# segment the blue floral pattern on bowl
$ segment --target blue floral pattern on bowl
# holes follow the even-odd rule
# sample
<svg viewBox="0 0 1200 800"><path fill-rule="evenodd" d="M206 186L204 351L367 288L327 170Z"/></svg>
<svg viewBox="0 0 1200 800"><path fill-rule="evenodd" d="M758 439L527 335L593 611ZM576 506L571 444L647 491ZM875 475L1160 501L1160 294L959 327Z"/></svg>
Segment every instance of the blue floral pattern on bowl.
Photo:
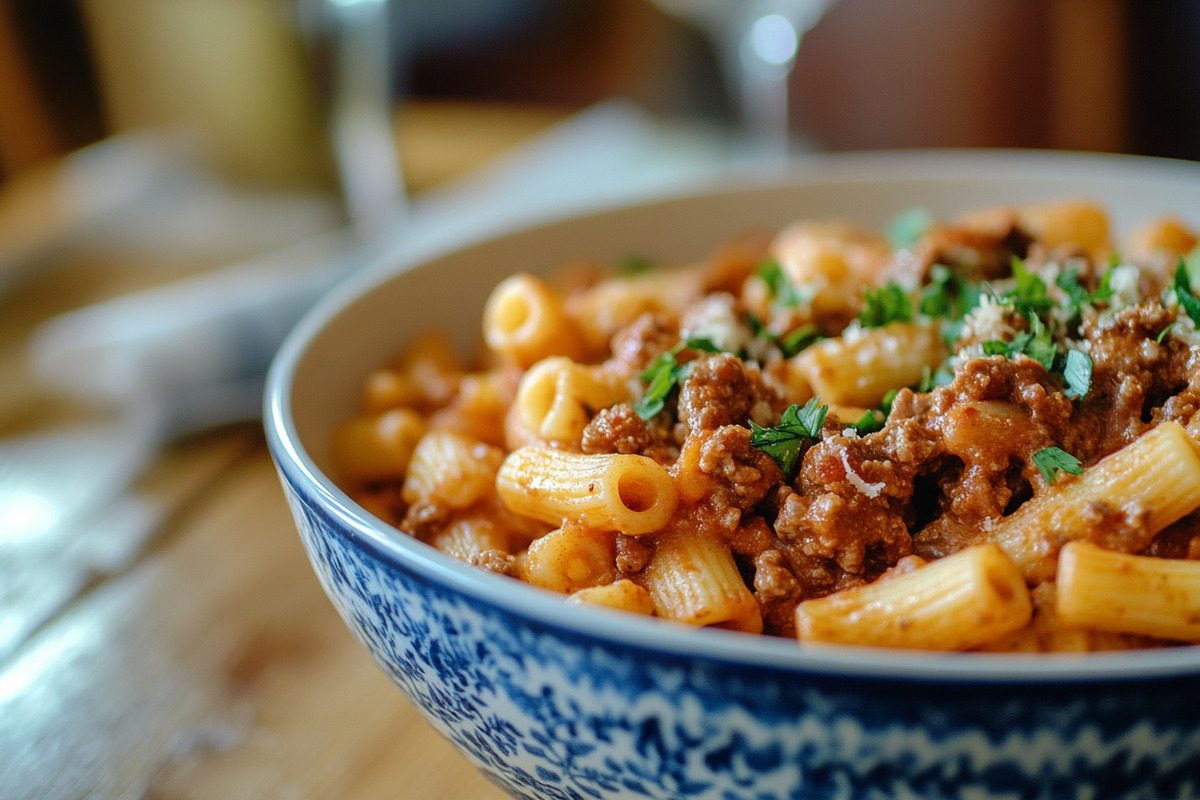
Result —
<svg viewBox="0 0 1200 800"><path fill-rule="evenodd" d="M594 638L523 617L460 592L384 553L321 493L307 492L280 469L301 536L321 582L345 621L401 690L464 755L513 796L532 800L740 798L882 800L900 798L1200 798L1200 685L1188 676L1120 682L1045 683L959 681L840 676L816 670L747 666L736 658L739 635L729 634L730 660L704 659Z"/></svg>

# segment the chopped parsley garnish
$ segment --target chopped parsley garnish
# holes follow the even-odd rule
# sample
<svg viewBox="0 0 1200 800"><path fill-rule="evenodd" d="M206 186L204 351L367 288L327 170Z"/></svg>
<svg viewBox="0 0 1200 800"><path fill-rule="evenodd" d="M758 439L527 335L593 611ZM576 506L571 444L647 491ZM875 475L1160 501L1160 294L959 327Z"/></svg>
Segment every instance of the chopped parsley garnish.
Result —
<svg viewBox="0 0 1200 800"><path fill-rule="evenodd" d="M686 375L687 370L686 365L678 365L674 351L663 351L639 377L648 384L643 396L633 407L638 416L647 420L651 419L664 409L666 398L670 393Z"/></svg>
<svg viewBox="0 0 1200 800"><path fill-rule="evenodd" d="M755 338L763 340L776 345L784 358L789 358L797 354L824 337L816 326L811 324L801 326L783 334L777 334L770 331L755 315L751 314L746 318Z"/></svg>
<svg viewBox="0 0 1200 800"><path fill-rule="evenodd" d="M957 319L962 317L978 304L981 290L979 285L966 280L956 272L941 264L934 264L929 270L929 282L922 288L920 300L920 313L933 318Z"/></svg>
<svg viewBox="0 0 1200 800"><path fill-rule="evenodd" d="M1112 277L1115 267L1120 264L1114 264L1109 267L1101 277L1098 287L1090 296L1090 300L1094 303L1098 301L1108 301L1115 295L1115 291L1111 286Z"/></svg>
<svg viewBox="0 0 1200 800"><path fill-rule="evenodd" d="M1048 329L1037 316L1030 316L1030 330L1018 334L1009 342L992 339L981 344L985 356L1001 355L1013 360L1018 355L1025 355L1037 361L1050 373L1061 377L1066 384L1064 394L1071 398L1084 397L1090 389L1093 365L1091 357L1082 351L1069 349L1064 353L1060 353Z"/></svg>
<svg viewBox="0 0 1200 800"><path fill-rule="evenodd" d="M814 325L804 325L776 339L784 358L790 358L823 338L818 328Z"/></svg>
<svg viewBox="0 0 1200 800"><path fill-rule="evenodd" d="M751 445L767 453L789 478L794 477L797 464L806 447L819 438L828 412L828 406L820 403L819 399L813 397L802 408L793 403L783 414L780 425L763 428L750 419Z"/></svg>
<svg viewBox="0 0 1200 800"><path fill-rule="evenodd" d="M1043 315L1053 308L1053 300L1048 296L1046 283L1036 273L1026 269L1023 260L1015 256L1012 262L1013 276L1016 282L1014 288L1003 296L1003 301L1012 304L1017 311L1027 316Z"/></svg>
<svg viewBox="0 0 1200 800"><path fill-rule="evenodd" d="M767 259L761 263L754 273L767 284L770 297L774 303L787 307L795 307L807 303L811 298L808 293L791 283L788 277L779 263L773 259Z"/></svg>
<svg viewBox="0 0 1200 800"><path fill-rule="evenodd" d="M1061 271L1057 277L1056 284L1077 307L1090 302L1091 297L1088 291L1079 281L1079 268L1068 268Z"/></svg>
<svg viewBox="0 0 1200 800"><path fill-rule="evenodd" d="M1060 272L1056 280L1056 284L1063 292L1066 297L1066 306L1072 313L1072 320L1078 320L1082 314L1084 305L1091 305L1108 300L1114 295L1114 291L1111 287L1111 277L1114 269L1110 266L1101 277L1098 287L1095 291L1090 292L1079 282L1079 268L1067 268Z"/></svg>
<svg viewBox="0 0 1200 800"><path fill-rule="evenodd" d="M695 351L720 352L710 339L702 337L690 337L670 350L660 353L652 363L640 374L640 379L648 385L643 396L633 407L638 416L646 420L652 419L664 408L667 397L691 372L692 363L678 364L677 356L685 349L690 349Z"/></svg>
<svg viewBox="0 0 1200 800"><path fill-rule="evenodd" d="M881 430L886 422L886 415L881 409L867 409L859 419L850 426L855 430L858 435L863 436Z"/></svg>
<svg viewBox="0 0 1200 800"><path fill-rule="evenodd" d="M858 420L848 426L853 428L860 437L880 430L884 427L891 412L892 406L898 393L897 389L892 389L885 394L879 406L865 411Z"/></svg>
<svg viewBox="0 0 1200 800"><path fill-rule="evenodd" d="M723 351L708 337L698 336L688 336L681 345L677 345L673 350L676 354L686 348L698 352L718 353Z"/></svg>
<svg viewBox="0 0 1200 800"><path fill-rule="evenodd" d="M1089 355L1078 350L1071 349L1066 352L1063 362L1062 374L1066 384L1066 396L1071 398L1082 397L1086 395L1090 389L1093 363Z"/></svg>
<svg viewBox="0 0 1200 800"><path fill-rule="evenodd" d="M1078 459L1060 448L1053 446L1046 446L1033 455L1033 461L1041 473L1047 484L1052 484L1059 472L1066 472L1073 475L1080 475L1083 471L1082 463Z"/></svg>
<svg viewBox="0 0 1200 800"><path fill-rule="evenodd" d="M1186 261L1181 258L1176 269L1174 277L1174 286L1177 302L1192 320L1195 324L1200 325L1200 299L1195 296L1192 289L1191 278L1189 274Z"/></svg>
<svg viewBox="0 0 1200 800"><path fill-rule="evenodd" d="M651 259L644 256L636 255L629 255L620 261L617 268L619 273L626 276L643 273L651 270L655 268L655 262Z"/></svg>
<svg viewBox="0 0 1200 800"><path fill-rule="evenodd" d="M929 282L921 289L919 308L921 314L940 321L942 339L948 349L953 350L965 324L964 317L979 304L982 288L980 283L967 280L960 274L941 264L933 264L929 272Z"/></svg>
<svg viewBox="0 0 1200 800"><path fill-rule="evenodd" d="M982 344L983 353L988 356L999 355L1012 359L1017 355L1023 354L1039 362L1048 371L1052 371L1058 354L1056 346L1048 330L1037 315L1029 317L1030 330L1018 334L1009 342L998 340L989 340Z"/></svg>
<svg viewBox="0 0 1200 800"><path fill-rule="evenodd" d="M954 375L951 365L952 357L949 357L934 370L928 365L923 365L921 378L914 388L919 393L928 393L940 386L948 385L953 381Z"/></svg>
<svg viewBox="0 0 1200 800"><path fill-rule="evenodd" d="M914 208L893 217L886 226L887 237L894 250L907 249L913 246L932 229L935 223L934 217L924 208Z"/></svg>
<svg viewBox="0 0 1200 800"><path fill-rule="evenodd" d="M911 321L913 317L913 304L906 292L898 285L890 281L883 287L866 290L864 307L859 313L857 319L864 328L882 327L893 322L904 321Z"/></svg>

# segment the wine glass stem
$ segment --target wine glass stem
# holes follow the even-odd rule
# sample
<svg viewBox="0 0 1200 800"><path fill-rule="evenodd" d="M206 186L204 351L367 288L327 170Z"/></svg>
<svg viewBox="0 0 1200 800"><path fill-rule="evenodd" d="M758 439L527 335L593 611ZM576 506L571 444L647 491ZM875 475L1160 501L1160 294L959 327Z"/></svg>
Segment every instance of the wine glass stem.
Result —
<svg viewBox="0 0 1200 800"><path fill-rule="evenodd" d="M742 143L748 157L768 163L781 163L788 158L791 139L788 88L799 42L799 33L795 24L781 15L770 15L752 21L727 49L728 68L737 82L733 89L737 97Z"/></svg>
<svg viewBox="0 0 1200 800"><path fill-rule="evenodd" d="M768 72L756 64L745 64L741 70L739 96L742 132L746 140L744 144L751 156L770 161L783 161L788 157L790 136L788 93L788 72L776 70Z"/></svg>

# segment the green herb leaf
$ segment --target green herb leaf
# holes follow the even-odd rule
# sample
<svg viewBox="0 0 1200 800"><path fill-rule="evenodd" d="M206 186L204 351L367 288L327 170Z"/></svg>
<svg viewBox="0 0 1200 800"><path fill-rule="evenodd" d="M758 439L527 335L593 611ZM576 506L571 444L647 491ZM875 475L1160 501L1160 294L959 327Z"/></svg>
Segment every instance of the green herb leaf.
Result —
<svg viewBox="0 0 1200 800"><path fill-rule="evenodd" d="M1030 318L1031 328L1028 339L1023 346L1023 352L1040 363L1049 373L1054 371L1058 354L1057 347L1049 331L1041 321L1039 317L1034 316Z"/></svg>
<svg viewBox="0 0 1200 800"><path fill-rule="evenodd" d="M1073 398L1086 396L1090 388L1093 366L1092 358L1082 351L1071 349L1066 353L1062 374L1067 385L1066 397Z"/></svg>
<svg viewBox="0 0 1200 800"><path fill-rule="evenodd" d="M1037 315L1029 317L1030 330L1018 334L1009 342L998 340L990 340L982 343L982 349L985 355L1002 355L1011 359L1021 353L1039 362L1049 373L1054 371L1058 354L1056 346L1048 330Z"/></svg>
<svg viewBox="0 0 1200 800"><path fill-rule="evenodd" d="M858 435L863 436L881 430L886 422L886 416L880 409L868 409L852 426Z"/></svg>
<svg viewBox="0 0 1200 800"><path fill-rule="evenodd" d="M1115 295L1115 291L1111 286L1112 276L1115 268L1120 263L1112 263L1101 277L1098 287L1090 296L1090 300L1093 304L1097 302L1104 302L1109 300Z"/></svg>
<svg viewBox="0 0 1200 800"><path fill-rule="evenodd" d="M1079 268L1066 268L1057 276L1056 285L1065 293L1067 300L1067 307L1073 312L1072 319L1077 320L1082 314L1083 306L1106 302L1114 295L1114 291L1111 287L1111 278L1114 268L1110 266L1103 274L1095 291L1089 293L1079 280Z"/></svg>
<svg viewBox="0 0 1200 800"><path fill-rule="evenodd" d="M1200 299L1195 296L1192 290L1191 280L1185 260L1181 258L1174 275L1174 288L1177 298L1177 302L1194 322L1200 325Z"/></svg>
<svg viewBox="0 0 1200 800"><path fill-rule="evenodd" d="M1176 320L1165 327L1156 337L1156 343L1161 344L1169 333L1173 329L1180 323Z"/></svg>
<svg viewBox="0 0 1200 800"><path fill-rule="evenodd" d="M825 337L815 325L804 325L782 335L776 334L767 329L759 319L754 314L748 314L746 320L755 338L764 340L777 346L784 358L790 358Z"/></svg>
<svg viewBox="0 0 1200 800"><path fill-rule="evenodd" d="M1091 303L1091 296L1079 280L1079 268L1068 268L1059 273L1056 280L1056 284L1064 293L1068 302L1068 306L1072 312L1072 319L1078 319L1082 314L1083 307Z"/></svg>
<svg viewBox="0 0 1200 800"><path fill-rule="evenodd" d="M1011 359L1019 350L1014 351L1010 344L1000 340L988 340L981 344L982 353L986 356L993 356L1000 355Z"/></svg>
<svg viewBox="0 0 1200 800"><path fill-rule="evenodd" d="M1033 455L1033 460L1047 483L1051 485L1059 472L1065 472L1075 475L1080 475L1083 471L1081 461L1062 449L1055 446L1046 446Z"/></svg>
<svg viewBox="0 0 1200 800"><path fill-rule="evenodd" d="M912 301L900 286L890 281L883 287L874 289L868 288L865 295L865 303L857 318L863 328L881 327L896 321L911 321L913 317Z"/></svg>
<svg viewBox="0 0 1200 800"><path fill-rule="evenodd" d="M1047 293L1046 283L1035 273L1029 271L1025 268L1023 259L1014 256L1012 265L1013 275L1016 280L1015 287L1004 296L1003 300L1013 305L1016 310L1029 317L1040 315L1048 312L1055 305Z"/></svg>
<svg viewBox="0 0 1200 800"><path fill-rule="evenodd" d="M768 454L789 478L794 477L797 464L806 447L819 437L828 412L828 407L814 397L802 408L794 403L783 413L780 425L765 428L750 420L751 445Z"/></svg>
<svg viewBox="0 0 1200 800"><path fill-rule="evenodd" d="M966 280L960 275L944 265L934 263L929 272L929 282L922 288L920 300L920 312L928 317L955 320L965 316L978 302L981 291L980 285Z"/></svg>
<svg viewBox="0 0 1200 800"><path fill-rule="evenodd" d="M678 346L671 351L674 356L677 356L680 351L685 348L699 352L718 353L723 351L708 337L696 336L689 336L683 341L682 346Z"/></svg>
<svg viewBox="0 0 1200 800"><path fill-rule="evenodd" d="M797 307L806 303L811 299L808 294L792 283L778 262L773 259L768 259L759 264L755 274L767 284L770 297L774 303L787 307Z"/></svg>
<svg viewBox="0 0 1200 800"><path fill-rule="evenodd" d="M641 380L648 384L642 398L633 407L638 416L646 420L651 419L663 410L666 400L670 393L678 384L681 379L680 368L676 361L676 352L672 350L662 352L640 376Z"/></svg>
<svg viewBox="0 0 1200 800"><path fill-rule="evenodd" d="M660 353L652 363L638 377L648 385L641 399L633 405L634 410L642 419L649 420L661 412L669 395L692 371L692 363L678 364L678 355L685 349L701 352L717 353L722 351L708 337L688 337L670 350Z"/></svg>
<svg viewBox="0 0 1200 800"><path fill-rule="evenodd" d="M884 396L878 408L867 410L852 426L860 436L875 432L882 429L886 423L898 392L898 389L891 389ZM926 373L928 380L932 383L932 377L926 367Z"/></svg>
<svg viewBox="0 0 1200 800"><path fill-rule="evenodd" d="M886 226L887 238L894 249L907 249L913 246L934 227L935 221L931 213L925 209L919 208L914 208L894 216Z"/></svg>
<svg viewBox="0 0 1200 800"><path fill-rule="evenodd" d="M823 338L818 328L814 325L806 325L795 329L776 340L785 359L792 357Z"/></svg>
<svg viewBox="0 0 1200 800"><path fill-rule="evenodd" d="M643 273L652 270L655 266L655 262L647 257L638 255L629 255L622 259L616 268L620 275L628 276Z"/></svg>
<svg viewBox="0 0 1200 800"><path fill-rule="evenodd" d="M880 406L880 409L885 418L890 415L895 399L898 394L898 389L892 389L885 393Z"/></svg>

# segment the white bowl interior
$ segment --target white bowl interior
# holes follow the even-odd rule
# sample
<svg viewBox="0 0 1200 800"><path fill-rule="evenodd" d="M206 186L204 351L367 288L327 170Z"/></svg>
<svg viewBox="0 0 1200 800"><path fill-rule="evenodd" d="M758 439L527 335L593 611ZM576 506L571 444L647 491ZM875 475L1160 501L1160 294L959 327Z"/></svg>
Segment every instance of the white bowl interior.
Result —
<svg viewBox="0 0 1200 800"><path fill-rule="evenodd" d="M283 438L323 488L380 533L381 540L396 539L338 491L329 477L328 443L335 426L355 412L366 373L393 358L407 341L434 326L448 331L465 356L473 352L479 341L481 308L494 283L517 270L547 274L578 258L614 263L633 254L671 265L702 257L733 237L751 230L774 229L801 218L842 217L880 228L899 212L918 207L944 217L982 207L1074 197L1096 198L1107 206L1118 231L1159 214L1172 213L1200 229L1200 165L1149 159L1036 152L917 151L816 157L777 179L732 178L710 189L559 221L470 244L412 266L401 254L348 282L307 315L277 356L268 390L268 404L281 419ZM1200 671L1200 647L1177 651L1131 654L1133 661L1110 663L1105 672L1153 663L1169 671L1183 667ZM763 640L751 649L771 661L790 658L795 644ZM1058 669L1044 661L1029 666L1038 675ZM831 657L841 665L862 657L842 652ZM525 587L512 583L516 603Z"/></svg>

